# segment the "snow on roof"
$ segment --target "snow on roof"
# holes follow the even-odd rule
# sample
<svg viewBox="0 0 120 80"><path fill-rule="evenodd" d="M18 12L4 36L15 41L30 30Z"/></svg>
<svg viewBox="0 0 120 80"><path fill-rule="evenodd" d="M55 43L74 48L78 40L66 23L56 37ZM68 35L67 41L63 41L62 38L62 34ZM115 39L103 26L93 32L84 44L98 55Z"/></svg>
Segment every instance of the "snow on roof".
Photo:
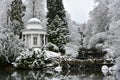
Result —
<svg viewBox="0 0 120 80"><path fill-rule="evenodd" d="M28 25L30 23L37 23L41 24L41 21L37 18L32 18L28 21Z"/></svg>
<svg viewBox="0 0 120 80"><path fill-rule="evenodd" d="M31 18L27 23L29 24L26 25L26 29L43 29L43 26L40 20L36 18Z"/></svg>

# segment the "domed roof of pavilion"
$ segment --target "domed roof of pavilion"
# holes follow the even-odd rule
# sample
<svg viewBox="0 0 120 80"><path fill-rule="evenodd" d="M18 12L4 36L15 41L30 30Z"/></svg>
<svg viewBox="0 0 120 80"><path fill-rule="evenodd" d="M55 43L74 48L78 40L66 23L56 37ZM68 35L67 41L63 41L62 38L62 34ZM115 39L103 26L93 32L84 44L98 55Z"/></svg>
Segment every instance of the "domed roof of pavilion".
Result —
<svg viewBox="0 0 120 80"><path fill-rule="evenodd" d="M32 18L26 23L31 24L35 24L33 23L37 24L35 23L41 24L41 21L37 18Z"/></svg>
<svg viewBox="0 0 120 80"><path fill-rule="evenodd" d="M41 21L37 18L31 18L27 23L26 29L43 29L43 26Z"/></svg>

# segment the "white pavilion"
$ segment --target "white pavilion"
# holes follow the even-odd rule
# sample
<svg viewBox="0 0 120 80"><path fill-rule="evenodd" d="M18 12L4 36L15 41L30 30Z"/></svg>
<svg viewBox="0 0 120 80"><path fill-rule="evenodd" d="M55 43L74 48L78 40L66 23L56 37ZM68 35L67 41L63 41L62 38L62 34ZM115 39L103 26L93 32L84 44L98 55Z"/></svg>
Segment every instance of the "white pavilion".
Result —
<svg viewBox="0 0 120 80"><path fill-rule="evenodd" d="M47 27L43 26L42 22L38 19L36 18L32 18L27 22L27 26L26 24L25 28L22 33L26 44L29 48L42 48L45 44L46 46L47 40L47 32L45 28Z"/></svg>

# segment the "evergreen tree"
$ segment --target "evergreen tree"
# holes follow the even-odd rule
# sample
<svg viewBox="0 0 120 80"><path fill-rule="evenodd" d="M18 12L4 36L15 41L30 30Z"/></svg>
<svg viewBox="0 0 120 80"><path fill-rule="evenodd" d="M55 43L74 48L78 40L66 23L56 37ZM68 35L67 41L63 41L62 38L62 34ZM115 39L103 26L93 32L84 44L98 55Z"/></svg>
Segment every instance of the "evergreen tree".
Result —
<svg viewBox="0 0 120 80"><path fill-rule="evenodd" d="M53 0L55 1L51 0L47 0L47 7L48 11L47 16L48 20L47 23L48 21L47 27L48 25L48 41L58 46L61 53L65 53L65 51L64 47L68 41L68 36L69 30L68 32L68 27L66 19L65 11L62 1L64 0Z"/></svg>
<svg viewBox="0 0 120 80"><path fill-rule="evenodd" d="M15 35L19 35L19 38L21 38L22 34L21 36L22 32L23 28L24 28L24 24L22 20L22 19L24 15L25 7L22 2L22 0L13 0L11 4L11 9L9 9L10 17L11 24L12 28L12 32L13 31Z"/></svg>

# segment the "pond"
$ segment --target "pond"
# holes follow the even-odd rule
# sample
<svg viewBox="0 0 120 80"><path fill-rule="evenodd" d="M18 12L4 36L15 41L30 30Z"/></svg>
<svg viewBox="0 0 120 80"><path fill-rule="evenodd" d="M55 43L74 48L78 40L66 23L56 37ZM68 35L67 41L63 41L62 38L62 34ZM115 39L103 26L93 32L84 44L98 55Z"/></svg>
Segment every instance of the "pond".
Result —
<svg viewBox="0 0 120 80"><path fill-rule="evenodd" d="M59 72L61 73L53 71L49 71L45 70L47 71L33 70L18 70L12 71L4 70L0 70L0 80L120 80L120 72L109 72L105 74L104 74L100 71L95 70L97 71L87 70L88 71L84 70L71 70L70 72L70 70Z"/></svg>

